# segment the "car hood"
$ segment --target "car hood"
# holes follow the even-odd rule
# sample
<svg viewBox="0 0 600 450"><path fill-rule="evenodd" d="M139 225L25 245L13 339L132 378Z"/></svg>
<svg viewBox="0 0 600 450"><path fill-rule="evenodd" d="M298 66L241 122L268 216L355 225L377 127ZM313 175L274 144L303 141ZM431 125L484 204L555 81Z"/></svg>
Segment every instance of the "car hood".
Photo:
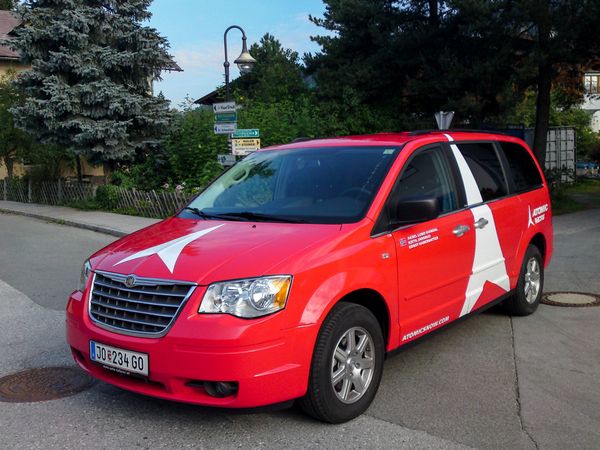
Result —
<svg viewBox="0 0 600 450"><path fill-rule="evenodd" d="M141 277L181 280L206 285L216 281L273 274L275 269L281 270L281 263L297 255L305 249L318 243L339 236L341 225L219 221L171 218L125 237L97 252L91 259L92 269L123 274L134 274Z"/></svg>

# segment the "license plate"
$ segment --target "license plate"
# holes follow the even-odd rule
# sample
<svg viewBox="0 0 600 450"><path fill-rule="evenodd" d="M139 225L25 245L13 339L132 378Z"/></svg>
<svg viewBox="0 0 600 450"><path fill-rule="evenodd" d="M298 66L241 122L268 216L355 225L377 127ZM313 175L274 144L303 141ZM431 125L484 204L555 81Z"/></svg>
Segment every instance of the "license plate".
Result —
<svg viewBox="0 0 600 450"><path fill-rule="evenodd" d="M147 376L148 374L148 355L143 353L134 352L98 343L94 341L90 341L90 359L93 361L105 366L127 372Z"/></svg>

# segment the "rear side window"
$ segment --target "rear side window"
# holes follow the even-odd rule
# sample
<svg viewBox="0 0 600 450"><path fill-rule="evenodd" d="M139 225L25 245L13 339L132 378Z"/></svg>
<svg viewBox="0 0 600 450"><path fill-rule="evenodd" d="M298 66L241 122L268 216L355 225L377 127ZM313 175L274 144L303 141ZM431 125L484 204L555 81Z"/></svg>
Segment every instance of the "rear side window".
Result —
<svg viewBox="0 0 600 450"><path fill-rule="evenodd" d="M509 166L512 178L514 182L515 192L522 192L542 186L542 179L537 167L526 149L519 144L507 142L501 142L501 146Z"/></svg>
<svg viewBox="0 0 600 450"><path fill-rule="evenodd" d="M507 186L501 164L493 145L486 143L465 143L457 145L466 161L474 177L484 202L496 199L507 195Z"/></svg>

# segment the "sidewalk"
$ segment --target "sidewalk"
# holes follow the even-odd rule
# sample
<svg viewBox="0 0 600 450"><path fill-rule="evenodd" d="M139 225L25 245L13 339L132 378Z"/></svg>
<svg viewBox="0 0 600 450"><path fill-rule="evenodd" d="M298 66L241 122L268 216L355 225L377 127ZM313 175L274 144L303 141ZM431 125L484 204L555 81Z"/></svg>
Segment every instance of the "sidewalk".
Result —
<svg viewBox="0 0 600 450"><path fill-rule="evenodd" d="M99 232L119 237L129 234L140 229L151 225L160 221L159 219L153 219L96 211L86 211L65 207L5 201L0 201L0 212L16 214L27 216L62 224Z"/></svg>

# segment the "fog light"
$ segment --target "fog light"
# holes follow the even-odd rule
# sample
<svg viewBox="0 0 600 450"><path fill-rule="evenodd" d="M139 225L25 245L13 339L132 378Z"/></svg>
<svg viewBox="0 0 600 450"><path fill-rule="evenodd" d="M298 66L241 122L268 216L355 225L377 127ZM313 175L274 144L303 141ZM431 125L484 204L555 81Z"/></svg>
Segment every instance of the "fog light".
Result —
<svg viewBox="0 0 600 450"><path fill-rule="evenodd" d="M228 397L237 393L238 389L238 382L225 382L203 381L192 381L185 384L191 387L201 387L205 390L207 394L213 397L220 398Z"/></svg>
<svg viewBox="0 0 600 450"><path fill-rule="evenodd" d="M238 382L205 382L204 387L208 394L214 397L221 398L230 396L236 393L238 389Z"/></svg>

